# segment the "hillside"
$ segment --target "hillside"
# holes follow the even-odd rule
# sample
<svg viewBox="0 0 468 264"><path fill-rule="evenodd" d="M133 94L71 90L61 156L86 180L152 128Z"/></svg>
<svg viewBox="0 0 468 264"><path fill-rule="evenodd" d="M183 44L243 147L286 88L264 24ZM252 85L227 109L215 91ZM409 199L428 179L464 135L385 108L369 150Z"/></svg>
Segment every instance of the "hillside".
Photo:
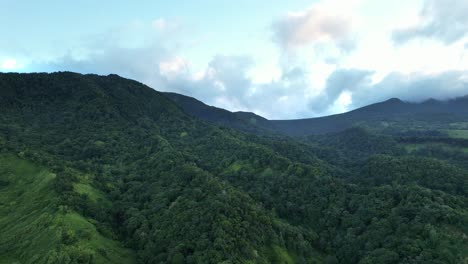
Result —
<svg viewBox="0 0 468 264"><path fill-rule="evenodd" d="M312 248L310 234L277 218L246 193L210 173L214 163L218 164L222 156L215 160L208 156L214 154L197 148L213 148L227 144L235 145L242 153L253 147L263 155L268 153L266 149L243 143L241 136L209 127L190 118L174 104L159 93L138 83L115 76L103 77L92 75L84 76L72 73L52 74L2 74L1 121L0 130L5 153L11 153L45 166L54 173L60 175L54 184L58 190L58 204L51 210L55 213L62 207L72 208L73 213L90 220L94 227L109 239L121 241L137 253L139 261L146 263L183 261L188 258L198 263L216 263L223 260L267 262L271 259L288 259L321 257ZM79 249L79 253L69 253L64 246L59 246L58 254L75 261L91 256L102 256L103 252L97 249L77 246L87 242L79 238L71 244ZM106 209L106 203L93 199L94 187L105 193L103 200L109 199L113 206ZM300 235L303 239L296 241L286 239ZM4 249L7 254L16 254L14 249L10 250ZM226 150L222 148L220 154L226 158Z"/></svg>
<svg viewBox="0 0 468 264"><path fill-rule="evenodd" d="M173 101L187 113L203 120L219 125L234 128L242 131L256 133L274 132L274 129L267 119L249 112L231 112L217 107L209 106L198 100L192 97L179 94L166 92L164 95Z"/></svg>
<svg viewBox="0 0 468 264"><path fill-rule="evenodd" d="M221 109L203 107L198 113L210 114L210 120L201 121L185 111L188 106L198 108L196 100L177 104L162 94L140 83L115 76L83 75L67 72L48 74L0 74L0 150L1 154L0 193L2 200L0 223L6 223L7 236L0 238L0 262L49 263L116 263L174 263L461 263L467 259L468 202L465 190L468 172L462 165L447 159L423 155L409 155L404 144L387 135L380 135L371 130L350 129L338 134L298 140L277 135L261 125L265 120L247 113L230 113ZM232 129L225 126L225 119L234 115ZM245 127L253 124L260 128L251 130ZM355 144L371 139L372 144ZM61 235L54 239L52 233Z"/></svg>
<svg viewBox="0 0 468 264"><path fill-rule="evenodd" d="M129 249L125 249L121 243L113 239L105 237L97 230L93 220L76 213L63 206L57 201L59 197L54 188L55 175L47 170L17 157L3 154L0 158L0 196L1 200L0 209L0 231L2 235L0 239L0 263L66 263L74 259L84 262L111 263L119 262L134 263L135 256Z"/></svg>

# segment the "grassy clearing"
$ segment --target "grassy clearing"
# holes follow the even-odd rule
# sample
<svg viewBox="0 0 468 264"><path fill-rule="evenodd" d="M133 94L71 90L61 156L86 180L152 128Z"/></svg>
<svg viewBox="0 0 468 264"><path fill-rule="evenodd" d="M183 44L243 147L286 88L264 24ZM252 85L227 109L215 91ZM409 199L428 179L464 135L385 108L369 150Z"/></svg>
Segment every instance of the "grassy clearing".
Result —
<svg viewBox="0 0 468 264"><path fill-rule="evenodd" d="M53 225L55 209L54 206L54 196L50 187L54 175L29 163L10 156L5 156L0 158L0 180L2 184L0 191L0 235L0 263L10 263L37 262L44 261L45 253L51 249L51 245L57 244L56 230Z"/></svg>
<svg viewBox="0 0 468 264"><path fill-rule="evenodd" d="M453 129L458 130L456 129L463 130L468 130L468 122L457 122L453 123L450 123L449 125L450 129Z"/></svg>
<svg viewBox="0 0 468 264"><path fill-rule="evenodd" d="M466 153L468 153L468 148L463 148L454 146L449 144L439 143L422 143L418 144L404 144L403 146L406 150L408 153L412 153L422 149L426 147L433 146L441 147L447 150L452 150L457 151L455 150L460 150Z"/></svg>
<svg viewBox="0 0 468 264"><path fill-rule="evenodd" d="M306 260L299 261L297 255L292 252L291 252L284 248L276 245L274 245L266 251L269 258L270 263L279 264L288 264L303 263L303 261L306 261L306 263L312 263L310 264L317 263L323 263L322 255L318 252L314 252L316 257L310 258Z"/></svg>
<svg viewBox="0 0 468 264"><path fill-rule="evenodd" d="M88 197L92 202L105 203L105 204L110 206L110 202L105 196L105 195L100 192L91 186L91 185L83 183L76 183L75 185L74 183L74 188L75 192L82 194L86 194Z"/></svg>
<svg viewBox="0 0 468 264"><path fill-rule="evenodd" d="M457 138L468 139L468 130L454 129L452 130L446 130L446 131L450 137Z"/></svg>
<svg viewBox="0 0 468 264"><path fill-rule="evenodd" d="M425 146L424 144L405 144L404 147L409 153L416 151L417 151Z"/></svg>
<svg viewBox="0 0 468 264"><path fill-rule="evenodd" d="M295 262L293 258L288 252L287 250L283 248L278 246L274 246L273 248L274 252L274 256L275 255L277 259L277 263L294 264Z"/></svg>
<svg viewBox="0 0 468 264"><path fill-rule="evenodd" d="M244 166L241 162L236 162L232 164L226 169L226 172L237 172L241 170Z"/></svg>
<svg viewBox="0 0 468 264"><path fill-rule="evenodd" d="M134 257L132 251L124 248L119 242L106 238L99 233L91 221L74 212L60 209L57 205L57 195L53 190L53 180L55 175L40 167L11 155L1 155L0 161L0 263L70 263L71 259L80 259L85 261L91 259L95 263L133 263ZM101 194L86 184L76 187L80 191L85 192L96 199L103 198Z"/></svg>

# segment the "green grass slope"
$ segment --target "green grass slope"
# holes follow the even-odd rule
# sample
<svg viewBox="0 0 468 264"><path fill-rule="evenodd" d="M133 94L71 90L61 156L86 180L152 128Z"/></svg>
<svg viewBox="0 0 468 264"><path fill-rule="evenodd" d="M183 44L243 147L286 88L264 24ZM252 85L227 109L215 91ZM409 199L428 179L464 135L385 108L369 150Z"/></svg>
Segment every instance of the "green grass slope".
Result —
<svg viewBox="0 0 468 264"><path fill-rule="evenodd" d="M53 183L55 175L45 169L11 155L0 155L0 263L114 263L133 263L133 257L132 252L124 248L117 242L104 237L97 232L95 226L87 219L75 212L57 206L57 195L53 190Z"/></svg>

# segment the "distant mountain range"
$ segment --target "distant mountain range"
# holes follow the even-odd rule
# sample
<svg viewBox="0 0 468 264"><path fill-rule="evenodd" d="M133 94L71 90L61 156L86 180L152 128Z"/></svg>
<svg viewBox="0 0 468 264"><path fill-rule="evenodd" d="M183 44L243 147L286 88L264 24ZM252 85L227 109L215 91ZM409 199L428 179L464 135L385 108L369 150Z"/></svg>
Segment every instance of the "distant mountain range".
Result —
<svg viewBox="0 0 468 264"><path fill-rule="evenodd" d="M445 101L430 99L420 103L406 102L396 98L363 107L346 113L322 117L291 120L270 120L250 112L231 112L224 109L206 105L206 104L192 97L174 93L163 93L169 98L182 108L186 112L200 119L223 126L239 129L248 132L270 132L282 134L290 136L301 136L317 134L323 134L339 132L356 125L361 125L384 129L392 125L405 124L409 122L425 122L430 121L432 126L434 122L459 122L468 121L468 96Z"/></svg>

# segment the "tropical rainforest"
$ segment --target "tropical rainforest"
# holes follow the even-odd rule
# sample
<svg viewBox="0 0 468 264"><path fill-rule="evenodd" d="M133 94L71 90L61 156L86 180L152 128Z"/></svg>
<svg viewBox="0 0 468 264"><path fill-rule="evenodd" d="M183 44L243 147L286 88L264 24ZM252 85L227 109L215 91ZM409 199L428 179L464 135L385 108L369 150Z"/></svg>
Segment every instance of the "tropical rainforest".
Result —
<svg viewBox="0 0 468 264"><path fill-rule="evenodd" d="M251 113L239 112L235 113L205 105L196 99L177 94L161 93L140 83L114 75L105 76L60 72L26 74L0 73L0 263L296 263L454 263L468 263L468 97L444 102L432 100L420 103L409 103L394 99L337 116L301 120L271 121Z"/></svg>

